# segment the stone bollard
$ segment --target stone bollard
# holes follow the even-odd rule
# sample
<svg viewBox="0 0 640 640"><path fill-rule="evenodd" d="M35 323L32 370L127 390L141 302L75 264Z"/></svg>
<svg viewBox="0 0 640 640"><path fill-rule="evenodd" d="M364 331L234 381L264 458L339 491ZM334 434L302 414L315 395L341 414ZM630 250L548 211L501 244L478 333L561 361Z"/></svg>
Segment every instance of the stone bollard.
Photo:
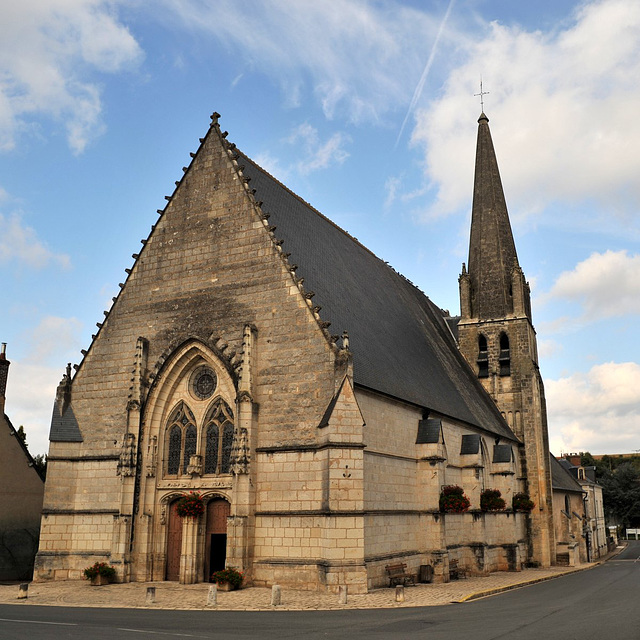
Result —
<svg viewBox="0 0 640 640"><path fill-rule="evenodd" d="M29 584L27 583L24 583L20 584L19 589L18 599L26 599L28 596L28 590Z"/></svg>
<svg viewBox="0 0 640 640"><path fill-rule="evenodd" d="M396 585L395 590L395 601L398 602L404 602L405 600L404 587L403 585Z"/></svg>
<svg viewBox="0 0 640 640"><path fill-rule="evenodd" d="M147 587L146 594L146 603L147 605L155 603L156 589L155 587Z"/></svg>
<svg viewBox="0 0 640 640"><path fill-rule="evenodd" d="M275 584L272 586L271 603L272 606L276 606L281 605L281 586Z"/></svg>
<svg viewBox="0 0 640 640"><path fill-rule="evenodd" d="M338 603L341 604L346 605L348 599L347 586L339 586L338 589Z"/></svg>
<svg viewBox="0 0 640 640"><path fill-rule="evenodd" d="M207 606L217 606L217 584L215 583L210 585L207 598Z"/></svg>

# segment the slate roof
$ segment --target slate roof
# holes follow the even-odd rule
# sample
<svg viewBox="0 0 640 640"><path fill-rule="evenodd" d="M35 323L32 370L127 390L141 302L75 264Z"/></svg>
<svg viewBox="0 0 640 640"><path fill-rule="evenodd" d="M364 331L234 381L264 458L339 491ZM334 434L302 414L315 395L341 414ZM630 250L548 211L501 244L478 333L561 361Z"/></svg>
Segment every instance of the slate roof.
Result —
<svg viewBox="0 0 640 640"><path fill-rule="evenodd" d="M573 477L560 463L551 453L550 456L550 463L552 479L552 489L554 490L583 493L583 491L579 483Z"/></svg>
<svg viewBox="0 0 640 640"><path fill-rule="evenodd" d="M62 416L56 402L54 402L51 423L49 439L52 442L82 442L83 440L78 424L71 406L67 406Z"/></svg>
<svg viewBox="0 0 640 640"><path fill-rule="evenodd" d="M275 236L284 241L283 250L291 254L288 261L299 266L296 275L304 278L304 289L315 292L314 303L322 307L321 318L332 323L330 332L338 334L348 330L350 349L354 355L354 379L356 384L437 412L513 440L517 440L460 353L443 317L444 313L418 289L348 234L293 193L241 153L238 161L249 178L257 200L263 202L262 211L270 214L269 223L276 227Z"/></svg>

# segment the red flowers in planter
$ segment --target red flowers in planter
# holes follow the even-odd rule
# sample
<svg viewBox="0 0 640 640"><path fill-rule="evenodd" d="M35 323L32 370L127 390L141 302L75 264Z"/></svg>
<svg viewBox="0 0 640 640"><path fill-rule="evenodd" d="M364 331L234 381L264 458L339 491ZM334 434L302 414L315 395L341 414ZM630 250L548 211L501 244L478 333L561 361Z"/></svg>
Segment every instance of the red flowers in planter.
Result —
<svg viewBox="0 0 640 640"><path fill-rule="evenodd" d="M535 506L534 502L530 498L526 493L518 493L513 495L512 506L515 511L519 511L529 513L532 511Z"/></svg>
<svg viewBox="0 0 640 640"><path fill-rule="evenodd" d="M506 504L505 500L501 497L501 492L496 489L486 489L482 491L480 499L480 506L482 511L499 511L505 509Z"/></svg>
<svg viewBox="0 0 640 640"><path fill-rule="evenodd" d="M211 575L211 581L218 584L227 583L234 589L238 589L242 584L244 578L244 574L233 567L229 567L215 572Z"/></svg>
<svg viewBox="0 0 640 640"><path fill-rule="evenodd" d="M440 511L447 513L462 513L467 511L470 506L470 500L464 493L463 488L456 485L445 485L442 489L439 500L439 505Z"/></svg>
<svg viewBox="0 0 640 640"><path fill-rule="evenodd" d="M99 576L106 578L111 582L116 576L116 569L105 562L96 562L95 564L84 569L83 572L85 579L91 580Z"/></svg>
<svg viewBox="0 0 640 640"><path fill-rule="evenodd" d="M176 505L176 512L179 517L184 518L196 518L203 514L205 509L204 501L199 493L195 492L191 492L179 499Z"/></svg>

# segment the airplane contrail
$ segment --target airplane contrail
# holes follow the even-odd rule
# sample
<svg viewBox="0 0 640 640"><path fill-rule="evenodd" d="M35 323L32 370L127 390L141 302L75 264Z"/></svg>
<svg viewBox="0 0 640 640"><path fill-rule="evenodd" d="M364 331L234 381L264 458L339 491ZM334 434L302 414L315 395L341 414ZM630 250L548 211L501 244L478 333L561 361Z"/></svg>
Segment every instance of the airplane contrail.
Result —
<svg viewBox="0 0 640 640"><path fill-rule="evenodd" d="M416 105L422 93L423 88L436 54L439 41L445 27L455 1L456 0L450 0L449 4L439 28L428 59L419 81L414 92L412 99L398 135L394 148L396 148L402 135L408 120Z"/></svg>

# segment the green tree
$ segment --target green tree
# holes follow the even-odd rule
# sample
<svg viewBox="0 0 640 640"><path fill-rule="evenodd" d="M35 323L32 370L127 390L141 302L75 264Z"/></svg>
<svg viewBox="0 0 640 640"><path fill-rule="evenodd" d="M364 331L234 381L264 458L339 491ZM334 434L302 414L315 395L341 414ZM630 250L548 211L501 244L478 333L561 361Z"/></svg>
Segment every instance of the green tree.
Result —
<svg viewBox="0 0 640 640"><path fill-rule="evenodd" d="M34 466L38 471L43 479L46 479L47 459L46 454L38 454L33 456Z"/></svg>
<svg viewBox="0 0 640 640"><path fill-rule="evenodd" d="M26 433L23 426L21 424L16 432L17 437L21 440L25 447L28 447L26 439Z"/></svg>
<svg viewBox="0 0 640 640"><path fill-rule="evenodd" d="M627 528L640 526L640 473L630 461L618 466L602 484L605 510L612 514L618 522Z"/></svg>

